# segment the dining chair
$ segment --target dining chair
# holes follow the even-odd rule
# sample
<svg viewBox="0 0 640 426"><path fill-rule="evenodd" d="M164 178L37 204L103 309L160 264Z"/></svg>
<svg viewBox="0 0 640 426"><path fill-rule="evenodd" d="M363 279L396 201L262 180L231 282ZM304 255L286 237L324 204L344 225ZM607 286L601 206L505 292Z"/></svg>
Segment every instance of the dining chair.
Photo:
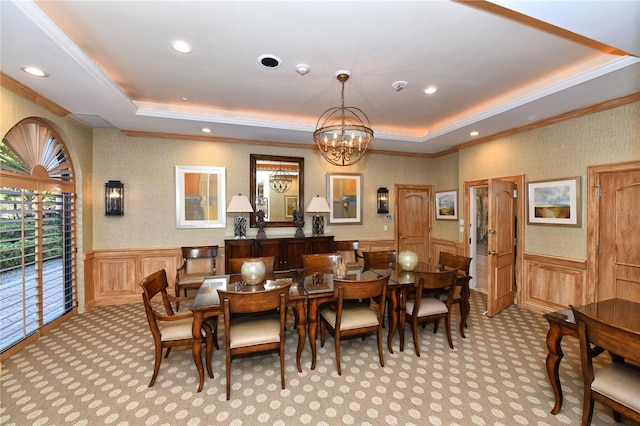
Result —
<svg viewBox="0 0 640 426"><path fill-rule="evenodd" d="M229 259L229 265L230 271L226 273L233 274L237 274L241 273L241 268L245 261L250 260L262 260L265 265L265 270L266 274L271 274L274 272L275 256L268 256L266 257L261 257L239 258L235 258Z"/></svg>
<svg viewBox="0 0 640 426"><path fill-rule="evenodd" d="M458 273L458 269L437 272L430 272L416 273L416 286L415 293L406 303L406 314L411 326L416 355L420 356L418 333L418 324L434 321L434 333L437 332L439 320L444 318L447 337L450 349L454 349L451 335L450 318L450 314ZM444 291L447 296L445 301L440 300L438 293Z"/></svg>
<svg viewBox="0 0 640 426"><path fill-rule="evenodd" d="M446 252L440 252L438 263L442 269L448 269L456 268L467 276L469 276L472 258ZM462 320L463 313L461 307L461 286L457 284L454 295L453 304L457 304L459 306ZM442 300L446 299L447 295L443 294L440 299ZM465 320L464 328L468 326Z"/></svg>
<svg viewBox="0 0 640 426"><path fill-rule="evenodd" d="M281 376L281 387L285 390L285 371L284 366L286 307L291 283L284 286L266 290L251 292L241 292L217 290L219 295L223 312L225 327L226 383L227 400L230 400L231 380L231 365L232 357L236 355L251 354L279 349Z"/></svg>
<svg viewBox="0 0 640 426"><path fill-rule="evenodd" d="M384 367L382 326L389 274L370 280L344 280L334 279L334 294L337 301L336 306L326 305L320 312L321 347L324 346L326 332L327 328L334 337L337 369L339 375L341 375L341 369L340 342L343 337L364 336L375 333L377 337L378 351L381 366ZM380 302L374 305L369 301L375 298Z"/></svg>
<svg viewBox="0 0 640 426"><path fill-rule="evenodd" d="M194 297L177 298L167 293L168 284L165 269L156 272L144 278L140 283L145 310L155 346L155 360L153 374L149 386L153 386L156 380L161 363L163 349L167 349L164 358L168 357L173 347L179 346L192 345L194 341L192 332L193 322L193 316L192 312L174 313L170 302L187 301ZM207 319L203 324L204 337L202 338L205 343L207 370L210 378L214 377L211 364L212 346L218 348L217 339L217 332L218 316ZM160 301L153 299L160 294L164 313L157 309L160 305Z"/></svg>
<svg viewBox="0 0 640 426"><path fill-rule="evenodd" d="M181 248L183 260L182 265L177 269L175 283L175 296L180 297L180 290L184 290L184 296L187 296L187 290L197 290L200 286L206 276L215 275L216 271L216 259L218 252L218 245L212 245L210 246L186 246ZM176 302L176 311L179 311L179 302Z"/></svg>
<svg viewBox="0 0 640 426"><path fill-rule="evenodd" d="M353 264L360 264L360 261L363 257L359 251L359 240L341 240L339 241L334 241L333 246L335 252L343 255L343 257L346 261L348 265Z"/></svg>
<svg viewBox="0 0 640 426"><path fill-rule="evenodd" d="M303 265L305 275L311 275L315 273L333 273L334 269L334 264L342 258L342 254L332 253L324 253L322 254L312 254L302 255Z"/></svg>
<svg viewBox="0 0 640 426"><path fill-rule="evenodd" d="M640 332L627 329L612 325L573 306L571 306L578 329L583 382L583 405L582 426L591 425L595 400L612 409L615 422L621 422L623 416L640 423L640 366ZM593 365L593 358L606 349L609 353L612 360L603 367L598 368ZM627 363L631 361L634 365Z"/></svg>
<svg viewBox="0 0 640 426"><path fill-rule="evenodd" d="M382 251L376 251L362 252L364 263L363 270L374 269L388 269L396 267L396 250L384 250Z"/></svg>

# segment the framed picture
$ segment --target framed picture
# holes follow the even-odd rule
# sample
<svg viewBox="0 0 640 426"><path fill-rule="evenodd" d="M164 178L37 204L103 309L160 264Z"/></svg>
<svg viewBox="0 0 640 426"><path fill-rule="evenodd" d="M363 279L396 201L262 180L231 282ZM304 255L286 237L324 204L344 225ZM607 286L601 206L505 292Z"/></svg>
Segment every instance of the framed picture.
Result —
<svg viewBox="0 0 640 426"><path fill-rule="evenodd" d="M362 223L362 174L327 174L327 187L328 201L330 208L329 223L334 224L358 224Z"/></svg>
<svg viewBox="0 0 640 426"><path fill-rule="evenodd" d="M547 225L581 227L581 214L580 210L581 204L580 198L581 190L581 179L579 176L562 179L528 182L527 185L527 193L528 209L527 223L534 225Z"/></svg>
<svg viewBox="0 0 640 426"><path fill-rule="evenodd" d="M175 166L176 192L176 228L226 228L226 217L225 168L209 166Z"/></svg>
<svg viewBox="0 0 640 426"><path fill-rule="evenodd" d="M435 199L436 219L449 220L457 220L458 216L457 199L457 190L450 190L452 191L435 192Z"/></svg>
<svg viewBox="0 0 640 426"><path fill-rule="evenodd" d="M298 199L300 199L296 196L286 196L284 197L285 205L285 218L289 219L293 219L293 212L298 209Z"/></svg>

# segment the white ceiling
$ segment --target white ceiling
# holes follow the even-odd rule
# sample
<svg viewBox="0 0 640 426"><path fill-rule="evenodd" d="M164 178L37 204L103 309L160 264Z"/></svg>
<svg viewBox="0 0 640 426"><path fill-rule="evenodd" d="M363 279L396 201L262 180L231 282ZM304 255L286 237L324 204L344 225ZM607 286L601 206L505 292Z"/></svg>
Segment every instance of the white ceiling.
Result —
<svg viewBox="0 0 640 426"><path fill-rule="evenodd" d="M340 104L340 86L333 73L347 68L352 74L345 88L345 103L366 111L375 134L371 149L433 154L475 139L468 134L477 129L479 138L640 91L640 1L500 1L488 2L400 1L0 1L0 70L71 112L74 116L97 127L111 126L125 130L205 136L201 131L204 126L214 130L207 136L310 144L317 119L324 110ZM280 67L270 70L259 65L258 56L270 53L283 59ZM175 53L168 44L177 38L192 43L194 50L189 54ZM50 75L46 78L31 77L19 69L25 65L40 66ZM406 80L409 86L398 92L391 87L396 80ZM309 64L309 74L296 74L296 64ZM431 85L439 87L435 95L425 95L422 90Z"/></svg>

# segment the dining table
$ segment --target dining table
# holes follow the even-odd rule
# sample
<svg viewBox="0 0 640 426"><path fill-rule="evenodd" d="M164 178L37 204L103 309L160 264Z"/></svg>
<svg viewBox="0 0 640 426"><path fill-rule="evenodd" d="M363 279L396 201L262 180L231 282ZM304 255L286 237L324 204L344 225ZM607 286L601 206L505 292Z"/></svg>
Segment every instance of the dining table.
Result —
<svg viewBox="0 0 640 426"><path fill-rule="evenodd" d="M548 352L546 363L547 374L554 394L555 402L551 412L554 416L560 411L563 401L563 397L559 374L560 363L564 355L561 348L561 343L564 336L578 337L578 328L573 313L570 308L546 313L543 317L549 322L549 329L546 340ZM614 326L640 332L640 303L619 298L615 298L582 305L576 308Z"/></svg>
<svg viewBox="0 0 640 426"><path fill-rule="evenodd" d="M256 285L250 285L243 282L240 274L233 274L210 276L205 277L190 308L194 317L192 331L194 338L192 351L199 377L198 393L202 391L204 384L204 371L201 353L202 341L202 324L207 318L215 316L222 316L222 309L217 290L221 289L231 291L248 292L273 289L290 283L290 288L287 307L293 308L296 316L296 326L298 333L298 342L296 356L297 371L302 372L301 361L301 355L306 337L306 317L307 295L300 282L300 274L296 271L287 271L289 272L267 274L263 282Z"/></svg>
<svg viewBox="0 0 640 426"><path fill-rule="evenodd" d="M441 267L420 261L413 271L407 271L398 266L386 269L369 269L363 270L359 267L349 269L345 278L351 280L371 280L385 275L389 275L387 290L389 329L387 339L388 352L393 353L392 343L396 332L399 328L400 346L400 351L404 350L406 315L406 300L415 290L416 273L433 272L441 271ZM305 274L302 269L300 273L305 276L302 282L307 295L308 331L312 360L311 367L313 371L316 366L317 349L316 345L317 335L318 311L321 305L336 300L334 292L334 273L323 273ZM469 312L469 277L461 274L456 285L461 285L461 334Z"/></svg>

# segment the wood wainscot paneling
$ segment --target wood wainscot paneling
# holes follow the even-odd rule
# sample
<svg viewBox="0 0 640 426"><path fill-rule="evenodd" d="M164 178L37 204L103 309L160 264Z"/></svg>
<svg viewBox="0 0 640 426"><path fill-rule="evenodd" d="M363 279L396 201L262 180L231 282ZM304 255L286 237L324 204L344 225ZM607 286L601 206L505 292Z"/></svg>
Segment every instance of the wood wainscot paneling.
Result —
<svg viewBox="0 0 640 426"><path fill-rule="evenodd" d="M97 250L88 252L85 256L85 308L89 309L100 306L141 302L141 292L139 284L143 278L161 269L166 271L170 287L174 285L176 270L182 263L182 257L180 248L161 248L159 249L131 249Z"/></svg>
<svg viewBox="0 0 640 426"><path fill-rule="evenodd" d="M395 240L359 240L359 252L370 251L378 251L395 250Z"/></svg>
<svg viewBox="0 0 640 426"><path fill-rule="evenodd" d="M523 253L523 282L519 290L522 294L522 307L541 314L562 309L568 309L570 304L577 305L588 304L586 288L586 261L535 254Z"/></svg>
<svg viewBox="0 0 640 426"><path fill-rule="evenodd" d="M465 255L463 243L453 240L435 238L431 238L431 252L433 257L430 263L437 263L438 261L440 252L444 252L463 256Z"/></svg>

